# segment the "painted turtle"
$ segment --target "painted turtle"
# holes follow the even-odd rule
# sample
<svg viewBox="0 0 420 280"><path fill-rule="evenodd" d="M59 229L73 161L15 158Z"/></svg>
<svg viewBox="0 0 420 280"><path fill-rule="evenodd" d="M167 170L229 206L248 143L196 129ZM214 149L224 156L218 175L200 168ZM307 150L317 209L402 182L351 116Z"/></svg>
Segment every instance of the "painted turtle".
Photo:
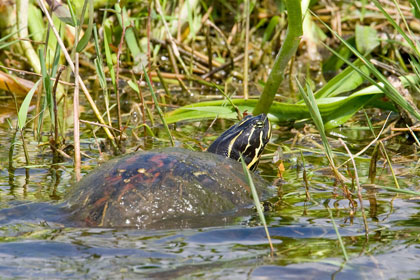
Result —
<svg viewBox="0 0 420 280"><path fill-rule="evenodd" d="M87 175L72 189L66 201L66 207L70 209L72 219L82 225L98 227L176 228L214 225L214 220L226 220L252 204L250 190L241 165L238 161L241 153L249 169L255 170L263 150L271 135L270 123L265 113L255 117L249 116L231 127L213 142L206 152L197 152L179 148L168 148L134 153L109 161ZM254 183L260 191L264 191L266 184L259 176L253 175Z"/></svg>

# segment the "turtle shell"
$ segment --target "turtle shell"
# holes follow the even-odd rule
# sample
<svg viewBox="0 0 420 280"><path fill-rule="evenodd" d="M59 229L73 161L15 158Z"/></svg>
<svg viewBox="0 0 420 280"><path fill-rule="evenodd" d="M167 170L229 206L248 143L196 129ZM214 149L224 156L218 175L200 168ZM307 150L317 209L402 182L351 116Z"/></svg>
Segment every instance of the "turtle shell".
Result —
<svg viewBox="0 0 420 280"><path fill-rule="evenodd" d="M71 210L73 219L82 223L82 225L100 227L132 227L153 229L170 228L184 228L199 227L224 224L248 207L248 212L253 203L250 189L240 163L231 159L219 155L206 152L197 152L179 148L168 148L142 152L133 153L108 162L88 174L72 189L67 201L67 205ZM253 180L258 192L264 192L266 188L265 182L258 176L254 174Z"/></svg>

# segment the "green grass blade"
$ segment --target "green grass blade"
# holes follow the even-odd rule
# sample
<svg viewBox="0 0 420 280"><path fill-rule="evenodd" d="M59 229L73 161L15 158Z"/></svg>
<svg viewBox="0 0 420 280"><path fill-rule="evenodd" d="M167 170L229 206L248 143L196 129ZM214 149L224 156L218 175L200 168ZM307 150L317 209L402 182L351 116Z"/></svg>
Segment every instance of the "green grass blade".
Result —
<svg viewBox="0 0 420 280"><path fill-rule="evenodd" d="M353 67L348 66L341 72L329 81L321 88L314 94L316 99L326 97L333 97L345 92L348 92L355 89L363 83L364 77L352 68ZM367 67L363 65L363 64L359 59L353 63L356 65L367 75L369 75L369 71Z"/></svg>
<svg viewBox="0 0 420 280"><path fill-rule="evenodd" d="M51 122L54 123L54 114L53 103L52 90L52 86L50 76L47 71L47 69L45 63L45 59L43 51L39 48L39 54L41 65L41 71L43 82L43 86L45 93L47 103L47 107L48 107L51 119Z"/></svg>
<svg viewBox="0 0 420 280"><path fill-rule="evenodd" d="M273 16L270 21L264 32L263 37L263 38L262 42L264 43L270 40L275 29L277 25L280 21L281 18L278 16Z"/></svg>
<svg viewBox="0 0 420 280"><path fill-rule="evenodd" d="M20 42L20 39L16 40L6 43L0 45L0 50L4 48L6 48L10 46Z"/></svg>
<svg viewBox="0 0 420 280"><path fill-rule="evenodd" d="M120 4L115 4L115 9L117 12L117 17L121 28L126 28L125 33L125 41L129 49L131 54L134 61L135 66L141 66L142 61L145 56L144 52L141 50L136 37L135 34L134 29L131 25L129 16L125 7L124 6L121 10Z"/></svg>
<svg viewBox="0 0 420 280"><path fill-rule="evenodd" d="M388 21L398 32L405 40L409 45L410 47L415 53L417 57L420 57L420 53L416 44L407 34L394 19L390 16L379 2L378 0L373 0L373 1L376 6L386 18Z"/></svg>
<svg viewBox="0 0 420 280"><path fill-rule="evenodd" d="M339 232L337 226L335 222L331 211L329 207L327 207L327 209L329 213L331 221L335 231L341 248L345 259L347 261L349 260L346 249L344 245L343 241Z"/></svg>
<svg viewBox="0 0 420 280"><path fill-rule="evenodd" d="M272 253L274 252L274 249L271 240L267 225L263 211L259 198L258 194L256 189L251 175L243 158L241 153L241 163L243 168L244 174L245 174L250 187L255 206L261 222L262 223L266 233Z"/></svg>
<svg viewBox="0 0 420 280"><path fill-rule="evenodd" d="M106 63L108 67L111 78L112 84L115 85L116 83L116 79L113 61L112 58L112 53L110 48L111 38L111 33L112 35L111 29L112 23L107 19L103 25L105 27L103 28L104 34L104 46Z"/></svg>
<svg viewBox="0 0 420 280"><path fill-rule="evenodd" d="M378 83L363 72L359 68L326 45L324 44L329 50L344 61L354 69L360 74L364 76L368 81L375 85L379 88L392 100L419 120L420 120L420 115L402 95L398 91L387 79L387 78L380 73L368 59L357 51L354 47L349 44L340 36L326 24L320 20L326 28L327 28L344 44L367 66L369 70L382 84Z"/></svg>
<svg viewBox="0 0 420 280"><path fill-rule="evenodd" d="M97 56L94 60L94 62L100 85L103 90L107 90L107 85L105 72L103 68L103 63L101 51L99 45L99 41L96 27L95 25L93 31L94 37L94 43L95 49Z"/></svg>
<svg viewBox="0 0 420 280"><path fill-rule="evenodd" d="M309 85L307 85L307 92L305 91L299 81L296 79L299 90L305 102L313 121L319 132L323 143L326 154L331 164L332 163L333 165L333 154L325 133L325 129L323 121L317 104L315 98Z"/></svg>
<svg viewBox="0 0 420 280"><path fill-rule="evenodd" d="M416 196L420 196L420 192L404 189L397 188L393 187L389 187L385 186L374 185L374 188L379 189L383 189L392 192L404 194Z"/></svg>
<svg viewBox="0 0 420 280"><path fill-rule="evenodd" d="M19 110L18 115L18 125L20 130L23 130L26 124L26 121L29 107L33 96L38 86L41 81L41 79L37 81L28 93L22 103Z"/></svg>
<svg viewBox="0 0 420 280"><path fill-rule="evenodd" d="M78 22L75 12L73 8L73 0L69 0L67 1L70 14L71 18L71 23L69 23L71 26L76 27L76 26L78 23Z"/></svg>
<svg viewBox="0 0 420 280"><path fill-rule="evenodd" d="M175 146L175 144L171 133L167 123L164 117L164 115L160 107L155 93L150 80L147 73L145 68L142 64L145 79L147 84L148 84L149 88L151 94L155 105L159 116L160 116L162 123L168 135L172 146Z"/></svg>
<svg viewBox="0 0 420 280"><path fill-rule="evenodd" d="M55 48L55 50L53 60L51 67L51 75L53 78L56 74L59 66L59 61L60 57L61 49L59 46L58 42L57 41Z"/></svg>
<svg viewBox="0 0 420 280"><path fill-rule="evenodd" d="M18 34L19 30L17 30L15 31L3 36L3 37L0 38L0 42L1 44L4 40L5 41L14 36L17 34Z"/></svg>
<svg viewBox="0 0 420 280"><path fill-rule="evenodd" d="M88 22L88 26L83 36L78 43L76 49L77 52L81 52L87 45L90 39L92 34L93 24L94 13L93 4L93 0L85 0L89 2L89 7L88 14L89 18Z"/></svg>

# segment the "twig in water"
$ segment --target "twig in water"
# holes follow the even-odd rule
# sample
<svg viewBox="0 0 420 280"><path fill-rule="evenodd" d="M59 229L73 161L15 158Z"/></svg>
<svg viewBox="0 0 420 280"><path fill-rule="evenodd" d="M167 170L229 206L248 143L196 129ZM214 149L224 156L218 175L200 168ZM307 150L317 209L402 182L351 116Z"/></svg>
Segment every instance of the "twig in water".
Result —
<svg viewBox="0 0 420 280"><path fill-rule="evenodd" d="M382 141L379 141L380 147L381 147L384 154L386 158L388 164L391 171L394 182L397 188L400 189L400 187L394 171L392 165L392 164L389 157L387 153L384 145Z"/></svg>
<svg viewBox="0 0 420 280"><path fill-rule="evenodd" d="M95 122L88 121L86 120L80 120L82 119L78 120L83 123L84 123L92 125L101 127L105 127L111 130L116 130L114 131L120 132L120 130L115 128L108 125Z"/></svg>

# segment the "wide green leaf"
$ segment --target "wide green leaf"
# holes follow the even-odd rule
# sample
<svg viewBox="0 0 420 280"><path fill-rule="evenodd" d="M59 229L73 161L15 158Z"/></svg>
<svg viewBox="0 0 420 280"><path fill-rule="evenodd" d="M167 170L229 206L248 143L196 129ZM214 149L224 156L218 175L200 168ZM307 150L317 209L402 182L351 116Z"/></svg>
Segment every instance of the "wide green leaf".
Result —
<svg viewBox="0 0 420 280"><path fill-rule="evenodd" d="M327 130L342 124L346 121L359 110L374 99L382 96L381 92L376 86L371 86L346 97L334 97L317 99L317 104ZM230 119L235 119L237 114L232 105L228 102L224 100L217 100L215 101L209 101L192 104L179 108L166 114L165 118L168 123L172 123L180 121L199 119L223 118ZM310 118L310 114L308 109L305 104L291 104L279 102L273 102L268 114L271 121L279 123L283 123ZM253 99L233 99L232 102L241 112L252 112L259 100Z"/></svg>

